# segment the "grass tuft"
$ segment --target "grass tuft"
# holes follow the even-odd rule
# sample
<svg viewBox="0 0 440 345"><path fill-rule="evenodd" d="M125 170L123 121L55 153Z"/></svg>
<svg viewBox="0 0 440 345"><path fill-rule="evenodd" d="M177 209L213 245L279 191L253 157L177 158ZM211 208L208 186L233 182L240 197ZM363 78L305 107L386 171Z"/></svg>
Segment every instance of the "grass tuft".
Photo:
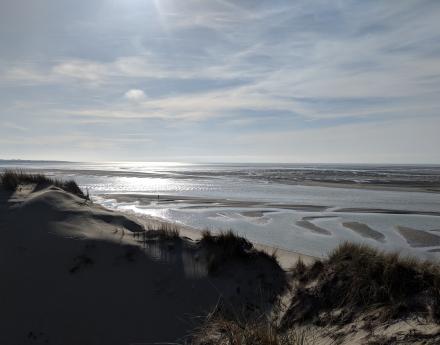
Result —
<svg viewBox="0 0 440 345"><path fill-rule="evenodd" d="M174 224L170 223L161 223L156 227L150 227L145 231L135 232L132 234L136 237L141 237L143 241L148 241L160 239L168 239L173 240L180 239L180 231L178 226Z"/></svg>
<svg viewBox="0 0 440 345"><path fill-rule="evenodd" d="M180 238L180 233L179 228L177 225L170 223L161 223L158 229L152 230L154 231L161 237L167 238L174 239Z"/></svg>
<svg viewBox="0 0 440 345"><path fill-rule="evenodd" d="M278 328L271 322L265 318L253 321L242 322L235 320L229 320L219 317L215 317L211 319L208 319L206 323L195 332L192 342L193 345L257 345L311 345L315 344L314 338L309 331L302 329L290 329L284 332L279 332Z"/></svg>
<svg viewBox="0 0 440 345"><path fill-rule="evenodd" d="M209 251L208 262L208 271L211 273L215 272L224 262L235 260L243 261L249 258L252 254L253 245L248 240L237 235L231 230L215 235L206 230L202 234L202 238L200 241L200 245Z"/></svg>
<svg viewBox="0 0 440 345"><path fill-rule="evenodd" d="M35 188L42 188L53 185L62 189L67 192L71 193L80 197L88 200L89 196L84 194L77 184L74 180L69 180L65 181L51 178L48 177L43 174L35 173L28 173L21 170L6 170L0 174L0 184L4 190L14 192L19 185L30 184L35 185Z"/></svg>

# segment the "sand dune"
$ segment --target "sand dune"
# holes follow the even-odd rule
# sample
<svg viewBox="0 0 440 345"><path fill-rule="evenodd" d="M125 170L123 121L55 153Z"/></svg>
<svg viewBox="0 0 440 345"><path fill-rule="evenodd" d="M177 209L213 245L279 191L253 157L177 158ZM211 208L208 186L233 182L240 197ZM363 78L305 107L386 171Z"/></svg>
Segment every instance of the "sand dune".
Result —
<svg viewBox="0 0 440 345"><path fill-rule="evenodd" d="M42 188L36 192L32 186L22 186L14 193L0 192L0 273L5 283L0 285L1 306L0 313L0 344L122 344L183 343L192 330L213 310L223 317L241 315L248 324L264 315L277 315L285 324L310 314L317 305L313 294L319 282L324 282L319 293L330 294L338 289L329 288L326 279L347 279L345 275L333 276L335 267L328 266L342 261L344 269L357 262L346 254L318 262L314 258L279 250L277 254L284 266L290 268L289 275L271 258L274 248L261 245L255 245L236 237L224 248L213 237L209 240L200 239L200 232L184 228L181 237L171 230L160 230L164 223L152 218L138 218L108 210L55 187ZM363 314L335 329L330 326L321 327L310 324L316 344L327 344L333 331L337 332L341 344L365 344L373 338L365 329L363 318L381 310L370 310L368 315ZM414 322L409 328L407 320L398 320L383 327L381 323L374 323L375 340L386 334L388 340L399 334L420 344L429 337L436 341L439 328L437 324ZM367 236L378 236L373 229L352 222L345 225ZM304 218L299 224L312 231L327 235L331 233ZM400 227L400 231L410 238L417 230ZM303 279L319 279L315 284L303 285ZM214 338L205 343L206 337L199 344L217 345ZM351 244L350 255L356 250L369 251ZM208 338L222 334L214 331ZM241 254L234 257L238 245ZM306 263L293 266L300 259ZM292 324L294 333L299 326ZM145 227L159 229L146 231Z"/></svg>
<svg viewBox="0 0 440 345"><path fill-rule="evenodd" d="M27 344L33 341L51 344L117 344L171 342L181 339L201 320L196 317L205 315L221 302L224 307L232 306L244 310L251 305L255 308L272 308L274 299L283 288L283 271L262 257L248 262L228 262L215 273L210 275L206 250L196 242L179 238L166 238L150 236L146 240L141 237L144 227L154 225L154 221L141 220L105 209L53 186L34 193L32 188L22 188L16 194L0 193L0 273L6 283L0 285L1 306L0 315L0 344Z"/></svg>

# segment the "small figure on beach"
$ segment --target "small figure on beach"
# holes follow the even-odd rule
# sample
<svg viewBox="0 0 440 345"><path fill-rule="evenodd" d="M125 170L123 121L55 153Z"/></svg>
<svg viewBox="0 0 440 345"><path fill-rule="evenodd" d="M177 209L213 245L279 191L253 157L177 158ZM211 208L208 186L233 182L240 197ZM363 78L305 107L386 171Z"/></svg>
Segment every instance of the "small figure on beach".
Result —
<svg viewBox="0 0 440 345"><path fill-rule="evenodd" d="M160 198L159 193L157 196L158 201Z"/></svg>

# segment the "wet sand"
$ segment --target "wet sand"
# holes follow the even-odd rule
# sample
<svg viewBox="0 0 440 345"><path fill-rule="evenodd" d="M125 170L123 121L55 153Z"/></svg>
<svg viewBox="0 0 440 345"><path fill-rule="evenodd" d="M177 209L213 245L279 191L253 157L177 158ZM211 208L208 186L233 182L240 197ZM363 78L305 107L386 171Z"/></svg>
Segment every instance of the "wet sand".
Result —
<svg viewBox="0 0 440 345"><path fill-rule="evenodd" d="M382 233L371 228L367 225L362 223L356 222L343 222L342 225L347 228L362 236L363 237L373 239L379 242L385 242L385 237Z"/></svg>
<svg viewBox="0 0 440 345"><path fill-rule="evenodd" d="M438 217L440 213L432 209L428 211L406 210L404 206L399 209L382 208L344 207L338 208L325 205L314 205L310 203L278 203L263 201L250 201L233 199L169 195L139 194L134 193L126 194L118 194L102 194L98 196L108 200L114 199L119 203L136 203L139 208L145 207L154 209L169 208L181 210L201 210L206 217L206 224L210 224L210 218L219 218L214 221L222 222L224 217L226 221L232 220L234 222L244 221L253 225L264 225L277 220L277 215L281 214L280 219L284 220L285 212L300 213L303 218L293 220L293 224L307 230L312 234L327 236L335 236L336 240L340 238L338 232L333 233L330 229L321 227L318 219L333 218L341 218L340 222L336 220L331 221L332 224L338 223L346 229L346 233L352 232L360 236L357 240L370 239L387 246L394 243L387 243L387 230L382 231L379 224L376 229L372 228L368 221L353 221L351 214L401 215L405 216L410 215ZM402 226L396 228L402 238L398 243L403 247L426 248L426 252L436 246L440 246L440 230L434 222L430 231L423 231ZM289 247L299 251L303 250L302 246L289 243ZM401 223L397 221L393 225L406 224L405 219ZM437 221L430 218L429 223ZM420 255L419 250L414 255ZM276 242L283 246L281 241ZM322 247L326 247L325 242ZM352 238L355 242L356 237Z"/></svg>
<svg viewBox="0 0 440 345"><path fill-rule="evenodd" d="M114 199L120 202L132 202L137 201L143 204L148 205L154 202L158 204L174 204L178 203L185 204L191 204L180 207L183 209L192 209L213 208L226 207L257 208L268 208L309 212L323 212L328 210L332 206L328 205L294 204L276 203L254 201L232 200L217 198L190 197L186 196L159 195L143 194L103 194L99 196L109 199ZM409 215L440 216L440 212L428 211L420 211L396 209L362 208L338 208L330 211L337 213L363 213L384 214ZM332 217L326 215L322 217ZM268 209L263 212L268 212Z"/></svg>
<svg viewBox="0 0 440 345"><path fill-rule="evenodd" d="M313 221L311 220L319 219L334 218L338 218L338 216L328 215L323 215L321 216L307 216L302 218L302 220Z"/></svg>
<svg viewBox="0 0 440 345"><path fill-rule="evenodd" d="M332 211L334 212L343 213L368 213L385 214L408 215L417 215L436 216L440 216L440 212L422 211L399 210L395 209L386 209L366 208L342 208L338 209Z"/></svg>
<svg viewBox="0 0 440 345"><path fill-rule="evenodd" d="M269 210L256 210L254 211L247 211L239 212L240 215L251 218L261 218L265 216L265 214L269 213L274 212L273 210L267 211Z"/></svg>
<svg viewBox="0 0 440 345"><path fill-rule="evenodd" d="M404 237L408 244L412 247L427 247L436 246L440 245L440 236L431 233L423 230L419 230L407 227L401 226L396 226L399 233Z"/></svg>
<svg viewBox="0 0 440 345"><path fill-rule="evenodd" d="M302 211L309 212L317 212L324 211L329 207L322 205L296 204L282 204L253 201L233 200L214 198L191 197L183 196L163 195L159 195L133 194L103 194L99 196L109 199L114 199L118 202L130 202L137 201L143 204L148 205L154 202L160 204L165 204L169 203L173 204L178 203L187 203L193 205L183 206L182 209L216 208L223 207L232 207L253 208L257 207L266 208L271 208ZM272 210L262 210L262 212L269 212Z"/></svg>
<svg viewBox="0 0 440 345"><path fill-rule="evenodd" d="M434 183L420 184L408 182L394 183L382 183L378 182L374 183L360 183L344 181L330 181L306 181L297 184L307 186L325 187L336 188L356 189L377 190L388 191L411 192L421 192L436 193L440 193L440 188L438 183Z"/></svg>
<svg viewBox="0 0 440 345"><path fill-rule="evenodd" d="M305 220L299 220L301 221L297 221L296 224L315 233L323 235L331 235L331 232L326 229L320 227L316 225L309 221Z"/></svg>

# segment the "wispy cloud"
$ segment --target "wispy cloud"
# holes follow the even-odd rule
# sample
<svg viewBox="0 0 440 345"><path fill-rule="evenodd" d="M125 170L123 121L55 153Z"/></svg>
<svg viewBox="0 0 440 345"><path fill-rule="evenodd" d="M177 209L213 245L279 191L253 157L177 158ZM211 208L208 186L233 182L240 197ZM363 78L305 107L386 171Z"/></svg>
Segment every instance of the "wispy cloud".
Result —
<svg viewBox="0 0 440 345"><path fill-rule="evenodd" d="M111 123L122 121L154 121L156 131L164 132L177 122L196 129L202 121L212 128L221 122L256 132L267 127L269 120L271 130L282 132L288 128L303 128L305 121L315 122L313 134L355 122L361 127L371 123L379 124L391 121L398 126L413 117L428 119L437 118L439 110L440 74L439 24L440 4L434 1L406 2L302 1L239 1L217 0L207 2L170 0L150 2L100 2L99 6L82 4L69 12L67 1L62 0L56 9L64 14L62 21L54 14L49 25L61 35L48 35L41 23L37 25L13 4L2 5L0 18L14 26L7 17L8 11L18 11L25 24L22 29L30 35L20 35L13 30L3 31L2 35L12 44L9 54L0 54L0 87L5 96L0 96L0 105L9 110L0 115L0 119L13 124L12 116L23 119L37 112L56 121L78 125ZM29 108L18 107L20 103L32 104ZM40 40L37 47L32 41Z"/></svg>
<svg viewBox="0 0 440 345"><path fill-rule="evenodd" d="M124 94L125 98L131 101L140 101L145 99L146 97L146 96L143 90L137 89L131 89Z"/></svg>

